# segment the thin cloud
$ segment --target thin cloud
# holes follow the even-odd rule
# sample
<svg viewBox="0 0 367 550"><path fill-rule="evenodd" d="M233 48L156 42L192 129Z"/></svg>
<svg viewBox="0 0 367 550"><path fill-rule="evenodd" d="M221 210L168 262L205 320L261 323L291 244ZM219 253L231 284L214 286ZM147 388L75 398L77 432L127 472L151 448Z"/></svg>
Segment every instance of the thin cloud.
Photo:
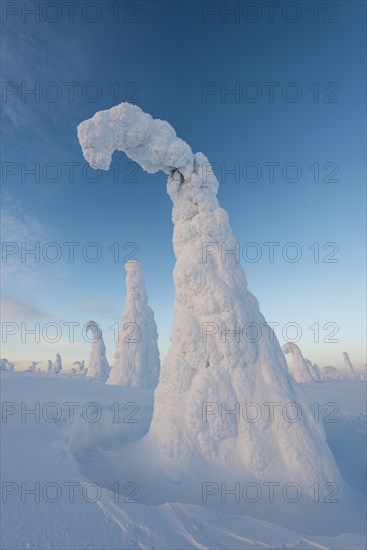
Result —
<svg viewBox="0 0 367 550"><path fill-rule="evenodd" d="M76 306L79 310L88 314L88 318L94 316L98 317L102 317L115 320L119 318L121 314L117 310L115 306L101 300L93 299L87 299L89 300L84 300L77 303Z"/></svg>
<svg viewBox="0 0 367 550"><path fill-rule="evenodd" d="M19 299L5 296L1 301L1 315L2 319L9 321L15 321L24 320L45 318L50 317L48 313L28 303Z"/></svg>
<svg viewBox="0 0 367 550"><path fill-rule="evenodd" d="M26 287L39 281L42 271L42 264L37 262L32 258L27 261L22 261L20 250L23 243L28 243L33 245L38 242L42 243L50 230L40 221L35 217L31 215L13 199L9 192L4 192L2 198L0 211L1 221L2 261L1 278L3 283L11 282L16 284L21 287ZM6 254L7 250L9 252L14 251L14 254Z"/></svg>

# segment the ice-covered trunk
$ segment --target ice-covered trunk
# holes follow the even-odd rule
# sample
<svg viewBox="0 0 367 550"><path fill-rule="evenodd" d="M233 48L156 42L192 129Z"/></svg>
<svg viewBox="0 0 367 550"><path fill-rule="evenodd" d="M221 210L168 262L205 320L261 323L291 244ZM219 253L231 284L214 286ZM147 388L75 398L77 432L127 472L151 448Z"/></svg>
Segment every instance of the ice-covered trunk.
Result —
<svg viewBox="0 0 367 550"><path fill-rule="evenodd" d="M304 358L299 347L295 343L288 342L283 345L282 350L285 354L292 354L292 362L290 367L290 371L294 379L299 383L308 383L314 381L311 373L309 367L310 362Z"/></svg>
<svg viewBox="0 0 367 550"><path fill-rule="evenodd" d="M130 261L125 263L126 273L126 292L125 309L121 318L119 329L119 335L114 364L107 382L108 384L140 387L145 388L155 388L158 382L160 367L160 360L158 348L158 334L153 312L149 305L142 272L139 261Z"/></svg>
<svg viewBox="0 0 367 550"><path fill-rule="evenodd" d="M302 390L289 374L284 356L275 335L267 325L254 296L248 291L244 271L233 254L221 254L234 249L235 243L226 212L220 208L216 197L218 182L210 172L209 162L201 153L195 155L167 123L156 120L130 104L122 104L107 111L100 112L79 126L78 133L85 158L94 167L108 169L114 149L121 150L151 173L161 169L169 174L168 192L173 202L174 246L177 261L174 271L175 295L174 320L171 335L171 345L156 389L154 411L150 434L159 447L162 467L170 478L179 481L193 472L197 461L239 470L246 479L292 481L308 487L313 483L340 482L339 474L321 423L315 423L307 400ZM283 409L292 401L302 412L297 422L288 421Z"/></svg>
<svg viewBox="0 0 367 550"><path fill-rule="evenodd" d="M358 379L353 366L350 360L348 353L344 351L343 353L344 365L346 371L348 375L351 379Z"/></svg>
<svg viewBox="0 0 367 550"><path fill-rule="evenodd" d="M103 339L101 330L97 323L93 321L88 321L86 324L86 334L91 333L92 335L92 346L88 366L88 377L97 378L105 381L108 377L110 370L109 364L106 357L106 348Z"/></svg>

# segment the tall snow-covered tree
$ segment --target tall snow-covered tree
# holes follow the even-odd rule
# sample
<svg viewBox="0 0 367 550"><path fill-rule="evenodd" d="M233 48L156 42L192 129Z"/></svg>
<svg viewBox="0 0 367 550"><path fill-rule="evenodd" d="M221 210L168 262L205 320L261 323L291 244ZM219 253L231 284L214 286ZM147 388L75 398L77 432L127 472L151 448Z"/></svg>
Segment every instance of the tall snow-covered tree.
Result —
<svg viewBox="0 0 367 550"><path fill-rule="evenodd" d="M162 466L168 477L179 482L197 468L199 462L239 470L256 479L296 480L302 487L314 483L341 482L336 464L327 443L322 423L314 423L308 401L302 389L289 374L285 359L276 337L261 314L257 300L248 290L244 270L232 252L237 243L229 225L227 213L219 206L217 198L218 183L206 157L200 153L193 154L188 144L177 137L173 128L165 121L155 120L136 106L123 103L108 110L100 112L78 126L78 134L85 158L92 167L108 170L114 150L123 151L150 174L161 170L169 175L167 189L173 203L174 245L176 260L174 271L175 295L174 319L170 338L171 342L155 394L154 412L149 434L157 443ZM280 413L271 421L263 408L265 402L276 402L284 405L292 401L298 403L302 410L300 422L287 423ZM233 409L236 405L256 401L264 412L256 423L245 422L237 415L217 412L223 404L226 410ZM213 414L203 420L203 404L212 404ZM245 338L242 330L248 328Z"/></svg>
<svg viewBox="0 0 367 550"><path fill-rule="evenodd" d="M107 382L109 384L140 387L145 388L155 388L158 382L160 367L160 360L158 346L158 334L153 312L148 303L148 299L141 267L137 260L131 260L125 263L126 275L126 292L125 309L120 320L118 342L114 360L114 364Z"/></svg>

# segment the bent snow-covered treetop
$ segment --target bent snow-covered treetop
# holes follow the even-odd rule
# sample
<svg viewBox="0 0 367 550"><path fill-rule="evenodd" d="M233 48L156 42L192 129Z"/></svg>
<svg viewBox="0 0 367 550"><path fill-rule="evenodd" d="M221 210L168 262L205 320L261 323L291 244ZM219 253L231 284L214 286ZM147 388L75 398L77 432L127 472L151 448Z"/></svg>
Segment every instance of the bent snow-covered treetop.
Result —
<svg viewBox="0 0 367 550"><path fill-rule="evenodd" d="M175 131L168 122L158 119L153 119L151 115L145 113L137 106L127 103L122 103L110 109L97 112L92 118L82 122L78 127L78 136L83 152L84 157L91 167L108 170L115 150L122 151L130 158L140 164L143 169L151 174L161 170L167 174L177 169L182 173L185 178L192 174L194 165L194 156L188 144L177 136Z"/></svg>

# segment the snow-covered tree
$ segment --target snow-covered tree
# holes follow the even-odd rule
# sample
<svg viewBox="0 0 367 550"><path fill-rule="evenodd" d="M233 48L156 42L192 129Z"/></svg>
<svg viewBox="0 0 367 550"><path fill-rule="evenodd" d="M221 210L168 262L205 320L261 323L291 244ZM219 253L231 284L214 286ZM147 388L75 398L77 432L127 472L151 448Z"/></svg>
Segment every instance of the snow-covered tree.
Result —
<svg viewBox="0 0 367 550"><path fill-rule="evenodd" d="M110 370L109 364L106 357L106 348L103 339L101 330L98 324L94 321L91 320L86 323L86 334L92 333L92 346L88 366L88 377L97 378L97 379L106 380L109 374Z"/></svg>
<svg viewBox="0 0 367 550"><path fill-rule="evenodd" d="M140 387L145 388L155 388L158 382L160 367L160 360L158 346L158 334L153 312L149 305L141 267L139 262L134 259L125 263L126 275L126 292L125 309L120 321L118 342L114 360L114 364L107 382L109 384Z"/></svg>
<svg viewBox="0 0 367 550"><path fill-rule="evenodd" d="M283 345L282 349L283 353L292 355L292 363L289 369L294 379L299 383L308 383L313 381L312 375L309 369L310 362L307 363L301 352L300 348L296 344L288 342Z"/></svg>
<svg viewBox="0 0 367 550"><path fill-rule="evenodd" d="M320 369L317 364L313 364L312 367L313 378L316 380L321 380L322 378L321 372Z"/></svg>
<svg viewBox="0 0 367 550"><path fill-rule="evenodd" d="M9 360L5 358L1 358L3 359L0 359L0 370L4 371L8 371L10 372L14 371L14 364L8 361Z"/></svg>
<svg viewBox="0 0 367 550"><path fill-rule="evenodd" d="M52 367L52 372L56 374L60 373L62 369L62 362L60 354L56 354L56 358L55 362Z"/></svg>
<svg viewBox="0 0 367 550"><path fill-rule="evenodd" d="M82 374L84 370L84 361L75 361L73 364L72 372L79 374Z"/></svg>
<svg viewBox="0 0 367 550"><path fill-rule="evenodd" d="M341 377L338 371L335 367L331 366L325 366L323 369L323 377L324 379L335 380L339 380L342 378Z"/></svg>
<svg viewBox="0 0 367 550"><path fill-rule="evenodd" d="M353 366L350 360L348 353L344 351L343 353L344 367L350 379L357 380L358 378L356 374Z"/></svg>
<svg viewBox="0 0 367 550"><path fill-rule="evenodd" d="M321 484L333 481L342 485L338 470L328 445L322 423L314 423L305 393L289 374L285 359L276 337L260 312L257 300L248 290L243 268L233 252L236 242L229 225L227 213L219 206L217 196L218 183L205 156L201 153L193 154L189 146L176 136L174 129L165 121L155 120L136 106L125 103L103 111L78 126L78 134L85 158L93 168L109 169L114 150L123 151L150 173L161 170L169 175L167 189L173 202L174 246L176 265L174 269L175 297L174 320L171 332L171 345L164 363L155 395L154 411L149 436L157 442L163 469L169 478L180 481L197 469L198 461L219 465L232 470L241 469L253 478L292 480L307 487L316 481ZM275 415L273 421L264 413L256 423L244 421L232 413L223 415L223 408L233 411L236 405L251 402L298 403L302 410L302 416L298 423L287 423L281 415ZM209 402L214 411L222 409L203 420L203 406ZM247 337L243 337L243 329L250 326Z"/></svg>
<svg viewBox="0 0 367 550"><path fill-rule="evenodd" d="M49 359L47 362L47 372L50 373L51 373L53 369L53 365L51 360Z"/></svg>
<svg viewBox="0 0 367 550"><path fill-rule="evenodd" d="M36 362L32 361L30 366L28 367L28 371L31 372L36 372L36 367L37 369L38 362Z"/></svg>
<svg viewBox="0 0 367 550"><path fill-rule="evenodd" d="M318 381L321 380L321 374L319 368L316 364L312 364L312 363L309 359L305 358L304 359L305 363L314 381Z"/></svg>

